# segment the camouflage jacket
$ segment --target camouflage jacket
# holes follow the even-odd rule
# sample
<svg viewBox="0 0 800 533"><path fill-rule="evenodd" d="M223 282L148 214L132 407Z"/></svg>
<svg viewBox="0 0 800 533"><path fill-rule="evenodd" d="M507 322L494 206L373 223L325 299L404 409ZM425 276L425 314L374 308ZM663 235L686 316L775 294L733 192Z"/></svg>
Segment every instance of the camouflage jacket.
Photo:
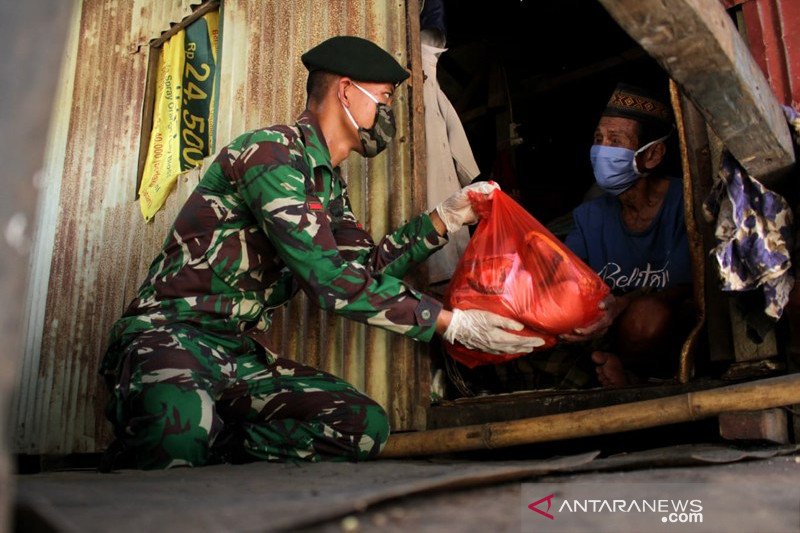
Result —
<svg viewBox="0 0 800 533"><path fill-rule="evenodd" d="M115 354L140 332L174 322L188 322L214 333L235 334L268 330L273 309L287 302L301 288L321 307L355 320L426 341L432 337L441 304L400 281L410 268L440 248L448 241L438 235L427 213L419 215L376 244L358 222L351 209L344 182L331 162L329 152L314 117L305 111L294 126L275 126L242 134L220 152L182 208L135 299L112 328L109 351L103 366L106 371L116 367Z"/></svg>

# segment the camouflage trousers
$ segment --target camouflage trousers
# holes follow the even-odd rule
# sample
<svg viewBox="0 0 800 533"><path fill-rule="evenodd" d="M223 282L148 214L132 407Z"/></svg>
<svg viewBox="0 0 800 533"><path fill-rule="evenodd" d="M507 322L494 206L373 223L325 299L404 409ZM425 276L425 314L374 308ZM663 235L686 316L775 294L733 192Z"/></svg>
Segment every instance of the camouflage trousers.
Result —
<svg viewBox="0 0 800 533"><path fill-rule="evenodd" d="M118 438L134 456L139 467L148 469L187 465L197 466L220 460L231 460L226 454L232 450L248 459L279 461L362 460L377 456L388 438L389 430L387 415L379 405L344 381L330 374L284 359L273 357L251 339L210 334L185 324L174 324L142 333L124 348L121 366L111 387L112 396L107 412Z"/></svg>

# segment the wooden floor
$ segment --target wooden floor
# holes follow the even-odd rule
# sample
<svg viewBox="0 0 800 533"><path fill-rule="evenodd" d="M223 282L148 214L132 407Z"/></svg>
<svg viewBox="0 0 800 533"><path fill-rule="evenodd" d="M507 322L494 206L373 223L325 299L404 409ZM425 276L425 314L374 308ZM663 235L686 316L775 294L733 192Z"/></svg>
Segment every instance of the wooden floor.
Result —
<svg viewBox="0 0 800 533"><path fill-rule="evenodd" d="M748 485L759 479L795 483L800 473L800 459L794 446L743 449L720 444L708 445L690 444L599 458L596 450L563 457L509 461L449 459L402 461L381 460L365 463L280 464L261 463L149 472L131 471L103 474L92 471L68 471L16 476L17 531L143 532L312 530L321 531L520 531L520 483L557 479L601 483L612 480L680 482L721 479L730 487L732 497L745 499ZM765 527L784 522L790 514L795 526L800 518L796 504L785 512L765 516ZM719 531L735 531L733 520ZM748 459L761 461L733 464ZM784 531L767 527L763 531Z"/></svg>

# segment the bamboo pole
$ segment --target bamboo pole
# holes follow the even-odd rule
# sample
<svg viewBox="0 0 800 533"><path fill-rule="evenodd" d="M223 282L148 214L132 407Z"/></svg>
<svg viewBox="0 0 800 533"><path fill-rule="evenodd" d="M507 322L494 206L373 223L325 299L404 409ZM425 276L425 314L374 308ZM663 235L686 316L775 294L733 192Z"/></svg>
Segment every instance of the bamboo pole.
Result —
<svg viewBox="0 0 800 533"><path fill-rule="evenodd" d="M800 403L800 373L656 399L566 413L516 420L392 435L381 454L380 458L391 458L426 455L521 445L622 432L708 418L726 412L755 410Z"/></svg>

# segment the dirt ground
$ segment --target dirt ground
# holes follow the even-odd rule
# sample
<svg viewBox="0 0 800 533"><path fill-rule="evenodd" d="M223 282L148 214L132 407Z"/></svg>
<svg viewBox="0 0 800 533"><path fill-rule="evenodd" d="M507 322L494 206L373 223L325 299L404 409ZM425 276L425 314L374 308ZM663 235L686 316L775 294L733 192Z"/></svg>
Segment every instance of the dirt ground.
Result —
<svg viewBox="0 0 800 533"><path fill-rule="evenodd" d="M757 492L763 502L777 502L759 523L758 531L777 532L800 531L800 500L785 505L786 491L778 492L788 483L800 488L800 456L795 446L747 448L716 444L687 444L602 457L599 452L591 451L547 459L488 460L484 458L441 458L417 460L382 460L366 463L279 464L259 463L151 472L125 470L109 474L76 470L17 476L17 531L295 531L532 531L522 491L531 483L660 483L694 483L708 488L709 496L748 503ZM742 528L736 512L712 523L668 529L672 531L749 531ZM598 531L597 518L587 514L577 531ZM611 522L614 531L639 531L614 518Z"/></svg>
<svg viewBox="0 0 800 533"><path fill-rule="evenodd" d="M487 532L518 532L522 530L520 511L524 506L520 495L521 481L488 487L433 495L418 496L377 506L366 512L323 524L308 530L329 533L344 531L421 532ZM753 485L767 486L788 483L800 483L800 455L732 464L643 470L611 473L595 473L561 476L547 476L536 480L540 482L619 483L672 483L701 482L713 484L714 490L725 490L724 497L746 502ZM673 531L717 531L721 533L758 531L762 533L787 533L800 531L800 501L795 501L794 505L770 514L757 529L742 529L737 516L730 516L727 520L709 524L703 529L690 525L674 527ZM601 530L588 515L575 532L596 532ZM612 528L619 532L643 532L648 530L630 528L620 519ZM531 514L531 521L540 518Z"/></svg>

